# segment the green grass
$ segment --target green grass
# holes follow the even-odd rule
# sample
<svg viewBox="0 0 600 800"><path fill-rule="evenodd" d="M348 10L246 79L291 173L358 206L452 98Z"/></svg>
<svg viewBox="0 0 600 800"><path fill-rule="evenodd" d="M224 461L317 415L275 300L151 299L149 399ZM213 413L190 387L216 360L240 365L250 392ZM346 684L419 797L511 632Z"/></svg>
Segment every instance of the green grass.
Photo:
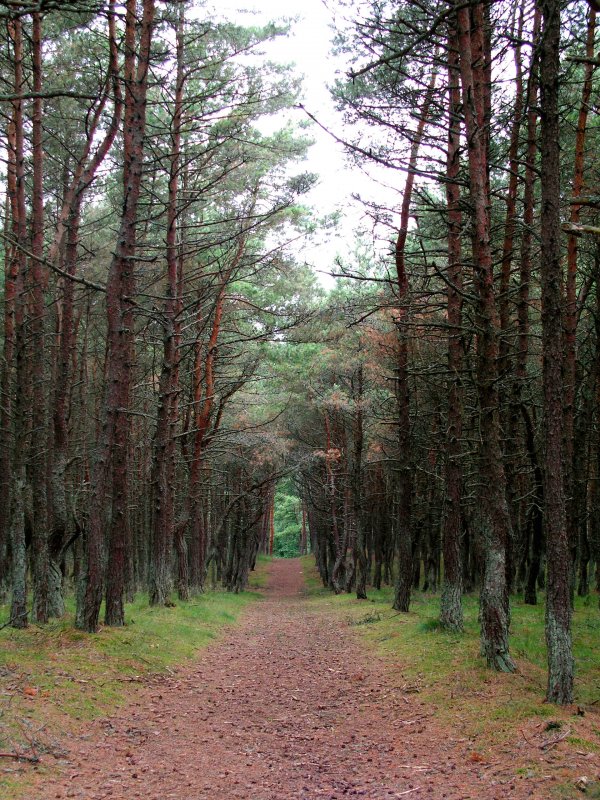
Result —
<svg viewBox="0 0 600 800"><path fill-rule="evenodd" d="M251 578L250 590L240 594L212 591L168 608L149 608L147 596L141 595L126 607L126 625L121 628L102 627L96 635L85 634L73 628L73 601L68 601L68 612L64 619L42 626L32 625L26 630L3 629L0 633L0 752L31 752L31 740L40 756L46 751L60 756L60 735L67 731L75 730L88 721L111 712L129 699L135 687L151 674L165 673L185 663L238 619L245 606L261 597L257 590L265 585L268 559L261 558ZM0 764L0 800L18 797L33 769L3 758ZM0 623L8 617L8 607L0 607Z"/></svg>
<svg viewBox="0 0 600 800"><path fill-rule="evenodd" d="M510 647L520 670L513 676L489 671L479 653L478 599L472 595L464 598L465 630L463 634L447 633L438 627L439 595L414 592L409 614L400 614L392 610L392 589L370 590L367 601L357 601L354 595L335 595L322 587L310 556L304 560L307 592L313 604L341 616L362 638L369 647L377 650L392 665L400 686L436 707L436 714L441 721L455 725L458 718L465 734L490 742L514 736L515 725L534 718L547 718L566 713L544 703L546 672L546 655L543 602L534 608L513 597ZM596 604L577 598L573 629L574 651L576 663L576 703L593 711L591 704L600 699L600 668L597 655L600 650L600 616ZM587 739L580 741L582 749L595 750L597 746Z"/></svg>
<svg viewBox="0 0 600 800"><path fill-rule="evenodd" d="M251 573L250 580L250 589L258 591L262 590L266 588L268 575L268 565L274 560L270 556L259 554L257 557L256 567L255 571Z"/></svg>
<svg viewBox="0 0 600 800"><path fill-rule="evenodd" d="M556 786L551 796L557 800L576 800L576 798L585 798L588 800L600 800L600 782L592 780L583 788L578 788L571 783Z"/></svg>

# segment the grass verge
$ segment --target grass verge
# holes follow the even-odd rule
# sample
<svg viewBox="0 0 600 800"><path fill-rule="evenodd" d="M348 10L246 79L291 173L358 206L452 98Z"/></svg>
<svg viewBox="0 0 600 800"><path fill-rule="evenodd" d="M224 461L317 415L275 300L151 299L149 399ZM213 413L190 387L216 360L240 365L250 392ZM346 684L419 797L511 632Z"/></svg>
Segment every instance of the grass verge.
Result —
<svg viewBox="0 0 600 800"><path fill-rule="evenodd" d="M136 686L155 675L167 673L184 664L237 620L245 607L262 596L257 591L266 584L268 559L261 558L252 576L249 591L237 595L220 591L210 591L189 601L167 608L149 608L147 596L141 595L126 607L126 625L122 628L102 627L96 635L85 634L74 629L72 601L66 618L41 626L32 625L24 631L7 628L0 631L0 752L39 756L44 768L65 755L62 735L80 730L88 721L111 712L132 698ZM3 757L0 761L0 800L15 800L25 797L33 766L29 763ZM8 608L0 606L0 623L8 617Z"/></svg>
<svg viewBox="0 0 600 800"><path fill-rule="evenodd" d="M438 625L439 595L414 592L410 613L400 614L392 610L392 589L370 590L367 601L357 601L354 595L335 595L322 587L311 556L303 560L307 595L311 604L345 621L370 649L379 653L392 668L398 691L403 694L418 693L420 700L433 706L438 720L475 744L484 757L497 748L514 745L517 740L533 742L531 753L554 753L554 746L543 746L564 735L561 746L594 760L600 750L600 624L596 598L577 598L573 622L573 637L576 666L576 707L561 709L544 702L546 675L546 656L543 603L529 607L516 597L512 600L511 651L518 664L517 674L509 675L489 671L479 653L478 599L472 596L464 597L465 633L457 635L442 631ZM539 763L532 763L531 769L539 770Z"/></svg>

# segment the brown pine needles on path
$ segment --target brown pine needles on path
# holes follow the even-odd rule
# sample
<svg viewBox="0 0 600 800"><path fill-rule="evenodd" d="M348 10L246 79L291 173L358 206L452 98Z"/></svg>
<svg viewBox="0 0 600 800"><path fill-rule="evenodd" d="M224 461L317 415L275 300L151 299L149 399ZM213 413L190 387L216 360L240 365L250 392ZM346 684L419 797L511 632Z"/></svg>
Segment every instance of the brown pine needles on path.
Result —
<svg viewBox="0 0 600 800"><path fill-rule="evenodd" d="M30 796L37 799L80 798L87 800L231 800L235 798L266 800L361 797L370 800L398 798L446 798L450 800L514 800L550 797L547 779L515 777L517 765L506 752L492 762L469 758L468 743L459 730L448 731L438 727L433 709L424 705L417 695L403 695L394 691L394 679L383 662L367 652L347 626L326 614L315 613L303 595L302 567L298 559L273 562L265 601L253 604L238 627L201 655L198 663L134 693L131 704L113 717L93 722L85 735L70 742L69 764L58 777L44 777Z"/></svg>

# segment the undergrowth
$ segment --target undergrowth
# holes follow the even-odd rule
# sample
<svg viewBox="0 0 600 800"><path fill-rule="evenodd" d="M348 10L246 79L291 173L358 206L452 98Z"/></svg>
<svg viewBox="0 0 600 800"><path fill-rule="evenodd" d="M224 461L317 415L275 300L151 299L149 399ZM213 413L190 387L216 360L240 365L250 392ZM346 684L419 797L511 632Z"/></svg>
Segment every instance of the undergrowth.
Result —
<svg viewBox="0 0 600 800"><path fill-rule="evenodd" d="M149 607L147 595L139 595L134 602L126 605L126 625L121 628L101 627L98 633L91 635L75 630L73 626L73 600L68 600L66 617L43 626L31 625L25 630L4 629L0 631L0 752L22 754L30 758L40 757L44 765L51 765L53 758L63 757L62 735L77 730L88 721L112 711L131 698L132 688L154 675L168 673L191 658L237 619L247 604L261 597L257 590L265 585L267 559L261 558L252 577L249 591L239 594L216 591L209 591L186 602L176 602L173 607ZM22 796L32 772L32 763L3 758L0 762L0 800ZM8 618L8 607L0 605L0 625Z"/></svg>

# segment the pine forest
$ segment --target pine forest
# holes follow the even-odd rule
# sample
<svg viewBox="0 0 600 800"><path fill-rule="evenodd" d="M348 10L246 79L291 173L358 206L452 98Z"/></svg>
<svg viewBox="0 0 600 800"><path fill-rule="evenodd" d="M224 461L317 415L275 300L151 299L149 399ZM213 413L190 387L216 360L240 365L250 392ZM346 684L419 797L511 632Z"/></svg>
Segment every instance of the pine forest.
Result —
<svg viewBox="0 0 600 800"><path fill-rule="evenodd" d="M346 798L600 798L600 229L598 0L311 0L313 26L296 29L304 7L256 0L243 12L197 0L8 0L0 3L0 260L0 798ZM314 157L320 146L337 155L337 168ZM305 62L320 82L321 95L302 74Z"/></svg>

